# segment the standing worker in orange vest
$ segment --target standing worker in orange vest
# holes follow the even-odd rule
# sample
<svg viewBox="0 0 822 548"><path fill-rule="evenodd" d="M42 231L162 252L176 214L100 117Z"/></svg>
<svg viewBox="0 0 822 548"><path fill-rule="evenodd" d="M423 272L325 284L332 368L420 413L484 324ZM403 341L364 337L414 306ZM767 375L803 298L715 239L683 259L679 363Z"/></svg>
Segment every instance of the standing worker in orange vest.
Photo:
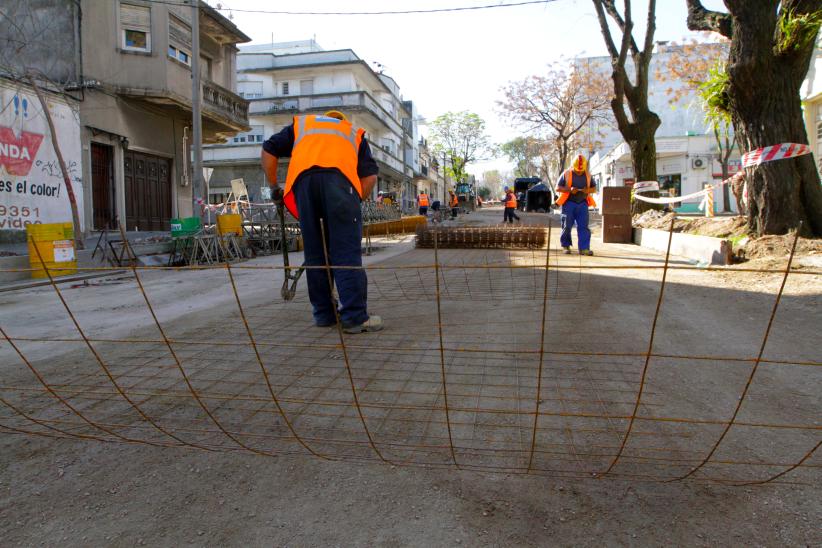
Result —
<svg viewBox="0 0 822 548"><path fill-rule="evenodd" d="M587 168L587 159L579 154L574 160L571 168L564 172L557 184L557 190L560 196L557 202L562 208L562 231L560 241L565 254L570 254L572 245L571 230L576 222L580 255L593 255L590 246L591 232L588 226L589 216L588 208L596 205L591 195L596 192L596 186L592 183L591 176Z"/></svg>
<svg viewBox="0 0 822 548"><path fill-rule="evenodd" d="M517 199L514 193L507 185L504 189L506 193L504 200L504 216L503 223L508 222L513 225L514 219L520 222L520 218L516 215L517 203Z"/></svg>
<svg viewBox="0 0 822 548"><path fill-rule="evenodd" d="M295 116L292 124L272 136L264 143L261 158L263 169L270 183L274 200L283 203L290 213L299 219L304 245L305 266L326 266L326 249L340 301L338 311L343 330L348 333L382 330L382 318L367 313L367 276L361 268L336 269L332 267L362 267L361 246L363 223L360 203L370 195L377 180L378 167L373 158L363 129L355 127L339 111L328 111L324 116L312 115ZM321 327L337 325L337 314L326 269L308 268L306 272L308 290L315 324ZM277 180L278 158L290 157L284 190L279 188Z"/></svg>
<svg viewBox="0 0 822 548"><path fill-rule="evenodd" d="M458 214L459 208L459 201L457 196L453 190L449 190L449 206L451 210L451 218L456 219Z"/></svg>
<svg viewBox="0 0 822 548"><path fill-rule="evenodd" d="M417 201L419 209L419 215L426 216L428 211L429 203L429 198L424 189L417 197Z"/></svg>

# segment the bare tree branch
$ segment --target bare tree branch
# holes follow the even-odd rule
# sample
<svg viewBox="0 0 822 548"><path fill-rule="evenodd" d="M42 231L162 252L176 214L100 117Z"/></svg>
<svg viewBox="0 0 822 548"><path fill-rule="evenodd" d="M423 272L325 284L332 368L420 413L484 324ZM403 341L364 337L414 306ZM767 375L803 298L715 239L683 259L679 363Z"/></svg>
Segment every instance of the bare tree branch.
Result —
<svg viewBox="0 0 822 548"><path fill-rule="evenodd" d="M732 37L733 33L732 18L730 14L708 10L702 5L701 0L686 0L688 9L687 23L690 30L695 31L707 31L716 32L728 38Z"/></svg>

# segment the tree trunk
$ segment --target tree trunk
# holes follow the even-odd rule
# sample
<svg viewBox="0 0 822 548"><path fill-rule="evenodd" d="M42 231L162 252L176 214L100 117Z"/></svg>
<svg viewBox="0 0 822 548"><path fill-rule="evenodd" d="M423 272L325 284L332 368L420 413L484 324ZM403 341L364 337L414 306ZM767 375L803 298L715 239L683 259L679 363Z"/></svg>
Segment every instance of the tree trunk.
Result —
<svg viewBox="0 0 822 548"><path fill-rule="evenodd" d="M730 204L730 184L723 184L723 212L731 212L732 210ZM721 155L721 162L722 182L727 181L730 176L729 171L729 158L724 154Z"/></svg>
<svg viewBox="0 0 822 548"><path fill-rule="evenodd" d="M29 83L34 90L49 128L52 145L56 155L68 196L72 218L72 222L74 234L75 248L79 250L85 249L85 245L84 234L81 230L79 218L78 206L72 184L59 144L58 139L52 117L46 99L37 83L33 77L29 76L27 78Z"/></svg>
<svg viewBox="0 0 822 548"><path fill-rule="evenodd" d="M803 223L803 234L822 236L822 190L812 155L769 162L747 169L749 204L748 230L755 235L772 234L784 234ZM736 65L731 68L731 85L737 98L735 102L735 121L742 150L749 151L762 147L784 143L808 144L799 96L791 80L776 67L765 77L760 73L742 65ZM764 96L769 99L764 103L740 90L746 86L761 87L755 98Z"/></svg>
<svg viewBox="0 0 822 548"><path fill-rule="evenodd" d="M741 150L750 151L763 147L785 143L808 144L799 90L809 66L814 44L799 50L778 52L777 13L768 7L746 2L743 7L732 8L733 34L728 70L730 85L731 108ZM822 236L822 189L812 156L806 156L774 161L746 169L749 200L748 230L754 235L773 234L784 234L803 223L803 234Z"/></svg>
<svg viewBox="0 0 822 548"><path fill-rule="evenodd" d="M637 132L637 138L628 141L631 153L635 182L648 181L657 181L655 135L656 126L653 130L642 130ZM661 205L644 202L640 200L634 200L632 208L632 214L640 214L651 209L662 209ZM659 192L647 192L642 195L655 198L659 197ZM651 120L651 125L659 126L659 118L653 113L655 121Z"/></svg>

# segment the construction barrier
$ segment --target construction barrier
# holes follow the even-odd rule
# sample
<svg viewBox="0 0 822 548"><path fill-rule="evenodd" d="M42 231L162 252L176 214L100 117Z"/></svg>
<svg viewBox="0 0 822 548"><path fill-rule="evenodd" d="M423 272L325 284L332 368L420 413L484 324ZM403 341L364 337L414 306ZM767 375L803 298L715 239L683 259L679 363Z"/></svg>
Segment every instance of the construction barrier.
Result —
<svg viewBox="0 0 822 548"><path fill-rule="evenodd" d="M237 213L233 213L231 214L225 214L217 215L217 231L219 235L234 234L239 236L243 236L243 218L241 214Z"/></svg>
<svg viewBox="0 0 822 548"><path fill-rule="evenodd" d="M40 279L48 277L44 265L52 276L63 276L77 273L77 263L74 244L74 231L72 222L65 223L37 224L31 224L26 226L28 245L29 260L32 268L32 278Z"/></svg>
<svg viewBox="0 0 822 548"><path fill-rule="evenodd" d="M428 219L424 216L411 216L409 217L404 217L400 219L376 222L365 225L363 232L364 237L372 236L371 237L384 235L413 233L417 231L418 227L425 227Z"/></svg>

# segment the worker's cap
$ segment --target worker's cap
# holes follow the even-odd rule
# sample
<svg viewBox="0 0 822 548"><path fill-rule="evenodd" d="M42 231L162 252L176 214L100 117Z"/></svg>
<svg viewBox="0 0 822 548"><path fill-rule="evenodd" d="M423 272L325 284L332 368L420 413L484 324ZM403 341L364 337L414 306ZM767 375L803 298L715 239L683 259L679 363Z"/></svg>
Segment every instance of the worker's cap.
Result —
<svg viewBox="0 0 822 548"><path fill-rule="evenodd" d="M510 187L506 186L504 187L504 191L506 191L506 192L510 190Z"/></svg>
<svg viewBox="0 0 822 548"><path fill-rule="evenodd" d="M587 168L587 161L585 157L580 154L574 160L572 164L572 168L574 172L581 173L586 172Z"/></svg>
<svg viewBox="0 0 822 548"><path fill-rule="evenodd" d="M348 121L346 116L341 112L336 110L330 110L325 113L324 116L334 118L343 121Z"/></svg>
<svg viewBox="0 0 822 548"><path fill-rule="evenodd" d="M378 191L378 195L382 195L383 193L383 191Z"/></svg>

